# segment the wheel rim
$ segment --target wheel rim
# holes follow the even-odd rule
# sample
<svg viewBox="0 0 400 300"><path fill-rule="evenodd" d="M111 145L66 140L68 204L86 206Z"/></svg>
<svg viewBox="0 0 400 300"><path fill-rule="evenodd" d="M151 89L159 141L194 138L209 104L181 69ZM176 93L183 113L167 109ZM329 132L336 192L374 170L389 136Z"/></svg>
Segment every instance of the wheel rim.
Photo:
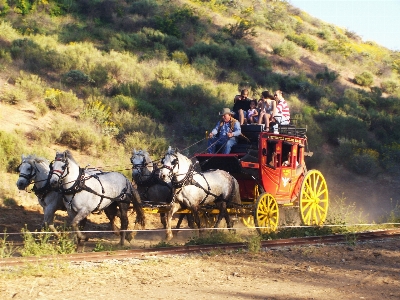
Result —
<svg viewBox="0 0 400 300"><path fill-rule="evenodd" d="M303 224L308 225L322 225L326 219L327 214L328 210L328 191L326 182L321 172L316 170L312 170L307 172L303 180L302 186L301 188L299 204L301 217Z"/></svg>
<svg viewBox="0 0 400 300"><path fill-rule="evenodd" d="M249 215L251 216L241 217L240 220L244 226L245 226L249 228L254 228L255 226L255 224L253 216Z"/></svg>
<svg viewBox="0 0 400 300"><path fill-rule="evenodd" d="M268 193L265 193L260 195L257 201L256 206L255 214L254 218L257 229L260 233L267 233L275 231L277 229L279 220L279 211L277 202L274 196Z"/></svg>

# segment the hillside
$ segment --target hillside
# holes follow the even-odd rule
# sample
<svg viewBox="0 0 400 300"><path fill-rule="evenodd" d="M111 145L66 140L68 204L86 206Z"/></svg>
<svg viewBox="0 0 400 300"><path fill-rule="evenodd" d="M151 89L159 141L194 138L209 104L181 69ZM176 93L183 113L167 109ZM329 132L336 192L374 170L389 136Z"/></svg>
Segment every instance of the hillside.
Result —
<svg viewBox="0 0 400 300"><path fill-rule="evenodd" d="M373 211L376 206L388 213L397 201L400 159L400 135L395 129L399 123L400 97L400 54L368 41L363 41L354 33L316 19L282 1L203 1L199 0L163 1L149 0L61 1L0 1L0 111L1 177L0 196L5 204L9 198L20 202L20 195L8 189L17 179L11 172L19 163L21 154L33 153L52 159L56 150L71 149L81 163L120 169L128 167L132 148L145 148L156 158L170 145L183 149L201 140L216 121L218 111L223 107L231 107L234 95L242 88L249 88L252 97L258 97L263 90L283 90L298 125L307 126L310 145L315 154L308 162L309 168L318 168L326 174L333 198L341 199L343 192L349 203L360 202L363 210L375 219L381 214ZM186 150L188 155L205 150L204 141Z"/></svg>

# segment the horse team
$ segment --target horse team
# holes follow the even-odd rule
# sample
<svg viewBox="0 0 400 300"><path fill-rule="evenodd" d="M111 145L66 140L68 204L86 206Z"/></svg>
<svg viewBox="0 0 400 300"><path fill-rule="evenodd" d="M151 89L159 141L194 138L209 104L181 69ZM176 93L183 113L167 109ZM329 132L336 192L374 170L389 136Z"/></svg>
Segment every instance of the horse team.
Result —
<svg viewBox="0 0 400 300"><path fill-rule="evenodd" d="M110 222L112 230L120 236L120 244L123 245L125 240L129 241L133 238L131 232L127 230L129 225L128 212L132 204L136 214L136 224L145 227L145 217L143 205L150 204L164 204L168 209L166 215L161 213L161 220L166 230L166 240L173 238L171 226L172 215L180 209L190 209L191 214L182 214L178 222L178 228L183 217L187 216L189 227L194 223L200 228L199 208L203 205L214 204L219 210L218 218L214 227L218 227L220 221L225 218L228 228L233 227L226 208L241 204L238 181L227 172L220 170L211 170L203 173L194 171L194 165L190 159L169 147L161 162L161 166L152 161L148 153L142 150L134 150L131 157L132 169L132 181L122 174L117 172L104 172L100 170L91 168L81 168L74 159L70 151L57 152L54 160L51 164L45 159L34 155L22 156L22 161L18 168L19 174L17 184L18 190L24 190L31 184L40 204L44 211L43 225L58 234L54 224L54 215L57 210L67 210L72 228L76 235L77 243L88 238L80 231L86 222L87 217L92 213L104 211ZM113 223L117 216L121 221L121 230Z"/></svg>

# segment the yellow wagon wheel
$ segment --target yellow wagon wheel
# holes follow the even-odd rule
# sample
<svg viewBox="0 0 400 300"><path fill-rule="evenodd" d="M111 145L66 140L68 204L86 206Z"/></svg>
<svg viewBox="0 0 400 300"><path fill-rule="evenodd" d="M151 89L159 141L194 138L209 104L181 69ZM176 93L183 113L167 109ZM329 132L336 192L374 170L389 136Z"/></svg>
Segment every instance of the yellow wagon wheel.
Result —
<svg viewBox="0 0 400 300"><path fill-rule="evenodd" d="M311 170L306 173L302 183L299 199L299 204L301 219L304 225L322 225L326 219L327 214L328 210L328 191L326 182L322 173L316 170Z"/></svg>
<svg viewBox="0 0 400 300"><path fill-rule="evenodd" d="M259 196L256 205L254 215L255 224L257 228L260 233L266 233L275 231L277 229L279 220L279 211L278 204L274 196L269 193L264 193Z"/></svg>
<svg viewBox="0 0 400 300"><path fill-rule="evenodd" d="M217 215L209 213L210 212L204 211L199 211L199 215L201 224L202 227L207 228L213 228L216 223L217 219Z"/></svg>
<svg viewBox="0 0 400 300"><path fill-rule="evenodd" d="M243 225L249 228L254 228L255 226L254 218L253 215L247 215L249 216L241 217L240 216L240 220ZM260 189L262 193L263 192L263 188L261 186L260 188L258 184L255 184L254 189L254 203L256 202L260 194Z"/></svg>

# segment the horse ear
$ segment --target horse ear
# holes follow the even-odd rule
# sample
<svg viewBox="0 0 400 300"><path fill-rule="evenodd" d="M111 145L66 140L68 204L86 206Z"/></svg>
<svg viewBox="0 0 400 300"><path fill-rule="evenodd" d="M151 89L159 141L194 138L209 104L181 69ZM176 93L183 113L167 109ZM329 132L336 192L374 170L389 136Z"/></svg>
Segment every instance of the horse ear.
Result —
<svg viewBox="0 0 400 300"><path fill-rule="evenodd" d="M172 148L170 145L167 151L168 154L171 154L172 150Z"/></svg>
<svg viewBox="0 0 400 300"><path fill-rule="evenodd" d="M132 155L136 155L137 153L136 149L134 148L132 152Z"/></svg>

